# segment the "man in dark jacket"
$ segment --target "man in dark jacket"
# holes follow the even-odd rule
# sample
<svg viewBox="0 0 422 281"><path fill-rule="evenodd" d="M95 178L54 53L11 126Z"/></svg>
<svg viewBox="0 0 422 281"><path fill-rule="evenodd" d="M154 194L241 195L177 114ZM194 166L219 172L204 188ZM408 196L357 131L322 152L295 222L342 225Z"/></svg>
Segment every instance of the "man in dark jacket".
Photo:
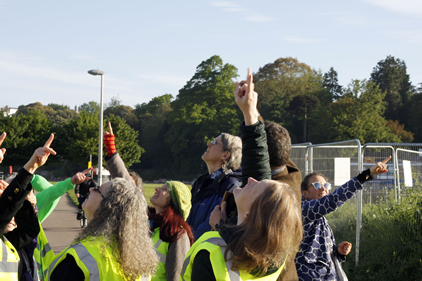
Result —
<svg viewBox="0 0 422 281"><path fill-rule="evenodd" d="M97 183L91 178L91 179L75 186L75 194L78 199L79 204L78 208L77 219L78 220L82 219L82 205L83 203L89 195L90 193L89 189L92 187L96 187ZM87 177L90 177L90 174L87 174Z"/></svg>
<svg viewBox="0 0 422 281"><path fill-rule="evenodd" d="M292 193L294 193L299 203L301 202L301 186L302 176L300 171L290 158L291 144L291 140L288 132L284 127L277 123L265 121L265 128L267 136L268 152L269 152L271 172L271 179L288 184ZM281 273L278 280L284 280L289 281L298 279L297 273L294 261L295 256L290 256L286 262L286 267Z"/></svg>

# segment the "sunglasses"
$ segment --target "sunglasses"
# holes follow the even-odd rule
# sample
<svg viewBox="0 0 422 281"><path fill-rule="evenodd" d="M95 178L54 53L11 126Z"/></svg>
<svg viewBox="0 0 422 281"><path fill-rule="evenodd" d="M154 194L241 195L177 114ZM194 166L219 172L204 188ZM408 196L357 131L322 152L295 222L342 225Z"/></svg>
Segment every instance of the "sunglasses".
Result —
<svg viewBox="0 0 422 281"><path fill-rule="evenodd" d="M93 191L95 191L99 193L104 200L105 198L101 192L99 188L101 187L99 186L95 186L97 187L93 187Z"/></svg>
<svg viewBox="0 0 422 281"><path fill-rule="evenodd" d="M327 191L329 191L331 190L331 185L330 183L326 183L322 184L318 182L313 182L315 183L311 183L308 187L312 185L313 185L314 188L318 190L322 189L323 186Z"/></svg>
<svg viewBox="0 0 422 281"><path fill-rule="evenodd" d="M212 145L216 145L218 143L216 139L214 139L211 143Z"/></svg>

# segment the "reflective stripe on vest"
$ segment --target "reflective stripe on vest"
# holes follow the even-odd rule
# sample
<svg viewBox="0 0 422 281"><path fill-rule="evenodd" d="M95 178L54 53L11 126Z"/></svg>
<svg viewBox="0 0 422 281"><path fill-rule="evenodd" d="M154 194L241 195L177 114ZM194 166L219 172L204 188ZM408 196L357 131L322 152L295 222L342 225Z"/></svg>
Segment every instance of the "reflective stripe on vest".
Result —
<svg viewBox="0 0 422 281"><path fill-rule="evenodd" d="M160 228L155 228L151 238L154 245L154 248L159 259L159 261L156 268L156 272L154 276L153 275L151 280L157 281L160 280L166 280L166 271L165 267L166 259L167 251L168 253L169 244L168 242L164 242L159 238L160 232Z"/></svg>
<svg viewBox="0 0 422 281"><path fill-rule="evenodd" d="M67 253L72 255L80 268L83 272L86 278L93 281L100 281L100 275L97 263L93 256L88 251L83 244L80 243L73 245L61 252L57 258L53 260L48 269L47 278L50 278L53 271L59 262L65 259ZM76 252L76 256L72 254L72 248ZM81 263L84 265L81 268Z"/></svg>
<svg viewBox="0 0 422 281"><path fill-rule="evenodd" d="M0 259L0 280L18 280L18 276L19 258L17 251L11 243L2 235L1 243L0 254L1 261Z"/></svg>
<svg viewBox="0 0 422 281"><path fill-rule="evenodd" d="M40 223L40 231L38 235L36 249L34 249L34 258L38 266L39 271L42 279L46 276L48 269L48 267L53 259L54 259L55 255L50 245L49 244L46 236Z"/></svg>
<svg viewBox="0 0 422 281"><path fill-rule="evenodd" d="M191 279L192 268L193 262L197 253L202 250L207 250L210 254L210 260L216 280L229 280L236 281L251 280L272 281L277 279L285 265L286 260L279 269L275 272L266 276L260 277L256 277L242 270L238 271L232 270L231 252L228 252L227 261L223 258L227 247L226 243L216 231L212 231L203 234L192 246L187 255L183 265L181 276L181 280L186 281Z"/></svg>

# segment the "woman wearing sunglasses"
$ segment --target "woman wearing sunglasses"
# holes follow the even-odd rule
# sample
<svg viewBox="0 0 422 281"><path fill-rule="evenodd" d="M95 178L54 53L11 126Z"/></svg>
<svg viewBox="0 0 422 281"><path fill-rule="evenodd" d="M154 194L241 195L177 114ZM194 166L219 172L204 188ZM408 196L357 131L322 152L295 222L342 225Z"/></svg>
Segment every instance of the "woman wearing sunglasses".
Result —
<svg viewBox="0 0 422 281"><path fill-rule="evenodd" d="M89 223L75 239L72 245L58 254L49 266L47 280L136 280L143 275L154 274L157 263L157 257L153 248L149 233L149 226L147 212L147 204L142 191L129 181L122 178L116 178L99 186L90 188L90 194L82 206L86 214Z"/></svg>
<svg viewBox="0 0 422 281"><path fill-rule="evenodd" d="M332 231L325 217L325 215L334 211L358 193L363 188L362 184L366 181L371 180L373 175L388 172L386 163L390 160L391 156L379 163L364 171L331 193L329 193L331 186L326 177L317 173L311 173L306 176L301 184L302 200L302 212L304 233L304 237L301 246L301 250L297 253L295 261L298 274L300 280L338 280L338 276L345 276L341 268L340 263L345 261L345 256L350 253L352 247L351 243L345 241L337 245ZM338 263L338 267L334 266Z"/></svg>
<svg viewBox="0 0 422 281"><path fill-rule="evenodd" d="M208 172L197 179L192 185L192 207L187 222L192 228L195 239L198 239L203 233L211 230L209 219L211 213L216 205L220 205L225 191L231 191L241 185L241 172L240 168L242 153L242 142L240 138L226 133L222 133L211 142L207 143L207 148L201 157L207 166Z"/></svg>

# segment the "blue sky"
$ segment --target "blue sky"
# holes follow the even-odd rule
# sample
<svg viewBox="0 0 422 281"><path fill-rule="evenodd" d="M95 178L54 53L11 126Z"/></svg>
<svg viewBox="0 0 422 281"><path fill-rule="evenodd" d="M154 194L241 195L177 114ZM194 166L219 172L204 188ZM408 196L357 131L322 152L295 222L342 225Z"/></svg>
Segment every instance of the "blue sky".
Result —
<svg viewBox="0 0 422 281"><path fill-rule="evenodd" d="M87 74L88 70L97 68L104 71L104 101L108 102L117 95L124 105L134 106L138 103L148 102L154 97L168 93L176 96L178 92L194 74L197 66L203 61L214 55L219 55L224 61L237 67L242 79L249 65L253 71L281 57L293 57L315 69L327 72L331 66L338 72L340 84L346 86L352 79L368 79L376 63L390 55L405 61L411 81L415 85L422 82L422 0L366 0L344 1L325 0L283 1L278 0L242 1L124 1L78 1L4 1L0 0L0 80L1 106L15 107L35 102L64 104L73 108L91 100L99 102L100 78Z"/></svg>

